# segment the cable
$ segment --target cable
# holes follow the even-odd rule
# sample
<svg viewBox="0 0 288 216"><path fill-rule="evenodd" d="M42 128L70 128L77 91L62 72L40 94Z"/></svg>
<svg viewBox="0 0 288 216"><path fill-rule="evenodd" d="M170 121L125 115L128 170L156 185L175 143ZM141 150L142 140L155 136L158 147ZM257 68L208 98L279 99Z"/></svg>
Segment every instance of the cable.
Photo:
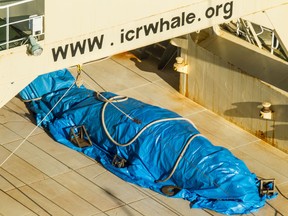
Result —
<svg viewBox="0 0 288 216"><path fill-rule="evenodd" d="M50 110L43 118L35 127L24 139L8 156L0 165L1 168L8 160L24 143L35 131L42 123L50 114L56 107L60 102L68 93L72 88L75 85L76 81L74 81L74 82L67 90L63 95L55 104Z"/></svg>
<svg viewBox="0 0 288 216"><path fill-rule="evenodd" d="M101 101L110 103L111 101L108 99L102 94L98 91L95 90L89 83L85 82L92 90L93 88L96 93L97 98ZM137 123L139 123L139 120L133 118L118 107L112 103L111 104L111 105L123 114L128 118L133 121ZM85 73L89 78L101 88L105 91L107 91L98 83L86 72L81 68L83 67L77 66L78 68L78 72L81 71ZM121 102L126 100L129 98L122 96L117 97L118 100L113 101L115 102Z"/></svg>
<svg viewBox="0 0 288 216"><path fill-rule="evenodd" d="M284 215L276 209L276 208L266 201L266 202L275 212L275 216L277 216L279 214L282 216L286 216Z"/></svg>
<svg viewBox="0 0 288 216"><path fill-rule="evenodd" d="M104 91L106 91L104 87L103 87L97 82L85 71L81 68L81 71L84 73L97 85ZM93 89L91 85L90 85L86 82L85 82L87 85L91 87L91 89Z"/></svg>
<svg viewBox="0 0 288 216"><path fill-rule="evenodd" d="M135 122L136 120L122 110L113 103L118 102L116 103L121 102L128 100L128 97L124 96L115 96L109 99L108 99L103 95L99 92L96 92L96 95L99 100L106 103L104 104L103 108L104 112L108 103L109 105L109 103L120 112L126 116L126 117ZM103 112L102 110L102 115L104 115ZM99 97L100 95L101 97L101 98Z"/></svg>
<svg viewBox="0 0 288 216"><path fill-rule="evenodd" d="M282 193L278 186L275 186L275 187L278 191L284 198L288 200L288 197Z"/></svg>

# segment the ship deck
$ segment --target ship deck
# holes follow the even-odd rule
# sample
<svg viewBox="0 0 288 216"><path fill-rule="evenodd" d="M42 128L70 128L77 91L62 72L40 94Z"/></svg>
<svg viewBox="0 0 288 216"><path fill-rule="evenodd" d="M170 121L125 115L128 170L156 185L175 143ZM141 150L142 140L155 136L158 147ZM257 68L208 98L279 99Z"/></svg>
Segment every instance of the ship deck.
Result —
<svg viewBox="0 0 288 216"><path fill-rule="evenodd" d="M44 130L38 128L26 139L29 134L35 127L35 123L21 100L16 97L0 109L0 163L7 159L0 169L0 215L10 216L55 215L112 216L116 215L131 216L143 215L147 216L160 215L195 215L200 216L221 215L212 211L201 209L191 209L187 200L168 198L147 189L141 188L132 184L125 182L106 170L95 161L54 141ZM166 69L162 71L157 71L156 61L152 59L140 62L130 53L124 53L102 61L92 62L83 66L83 76L86 86L97 91L109 91L135 98L147 103L163 107L172 110L193 121L201 132L214 144L228 148L236 156L244 161L251 171L264 178L275 178L277 186L284 195L288 196L288 155L273 147L257 137L247 132L201 106L179 94L176 90L179 76L176 72ZM288 201L280 194L276 198L268 201L264 208L247 215L288 215ZM72 73L76 74L76 68L71 68Z"/></svg>

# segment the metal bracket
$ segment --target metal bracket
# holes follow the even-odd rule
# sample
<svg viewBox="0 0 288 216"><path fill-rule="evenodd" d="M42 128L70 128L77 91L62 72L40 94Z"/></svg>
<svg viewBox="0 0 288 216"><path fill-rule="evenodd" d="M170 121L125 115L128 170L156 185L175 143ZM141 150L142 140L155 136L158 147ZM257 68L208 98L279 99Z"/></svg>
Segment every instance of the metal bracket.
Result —
<svg viewBox="0 0 288 216"><path fill-rule="evenodd" d="M266 195L273 195L275 192L275 179L261 179L260 182L259 191L261 196Z"/></svg>
<svg viewBox="0 0 288 216"><path fill-rule="evenodd" d="M113 159L112 164L114 166L118 168L124 168L126 166L127 160L125 160L125 159L121 157L116 154Z"/></svg>
<svg viewBox="0 0 288 216"><path fill-rule="evenodd" d="M161 192L167 196L168 196L170 197L176 195L179 191L180 193L181 188L177 186L169 185L165 186L164 185L161 189Z"/></svg>
<svg viewBox="0 0 288 216"><path fill-rule="evenodd" d="M92 144L91 140L84 125L80 125L82 126L75 126L70 128L70 141L76 145L81 148L89 146L93 145Z"/></svg>

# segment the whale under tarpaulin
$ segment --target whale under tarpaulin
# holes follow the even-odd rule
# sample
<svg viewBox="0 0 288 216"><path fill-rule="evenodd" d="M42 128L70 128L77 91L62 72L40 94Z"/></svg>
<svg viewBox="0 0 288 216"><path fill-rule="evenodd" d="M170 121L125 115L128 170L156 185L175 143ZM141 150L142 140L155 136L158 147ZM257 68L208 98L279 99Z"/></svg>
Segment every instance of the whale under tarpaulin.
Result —
<svg viewBox="0 0 288 216"><path fill-rule="evenodd" d="M253 212L265 205L265 201L269 196L259 194L259 181L255 174L251 173L243 161L237 158L227 149L219 146L215 146L201 134L193 123L174 112L160 107L147 104L135 99L117 95L110 92L97 93L82 86L78 87L74 85L75 79L66 68L40 76L20 92L20 97L24 100L36 119L52 136L56 141L85 154L99 162L108 170L124 180L152 190L169 197L182 198L189 201L192 208L204 208L225 214L243 214Z"/></svg>

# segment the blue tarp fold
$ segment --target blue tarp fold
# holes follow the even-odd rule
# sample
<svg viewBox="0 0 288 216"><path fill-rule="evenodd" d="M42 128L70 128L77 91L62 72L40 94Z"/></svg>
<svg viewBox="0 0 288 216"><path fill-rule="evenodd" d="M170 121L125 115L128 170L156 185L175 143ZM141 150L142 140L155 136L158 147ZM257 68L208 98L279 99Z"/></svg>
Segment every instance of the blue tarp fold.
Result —
<svg viewBox="0 0 288 216"><path fill-rule="evenodd" d="M108 92L103 92L100 96L83 86L74 86L41 125L48 130L55 140L77 151L82 152L100 162L104 167L124 180L155 191L165 195L169 195L163 190L167 185L177 192L171 197L182 198L191 202L191 208L207 208L225 214L242 214L252 212L264 206L267 197L259 195L258 186L259 182L254 174L250 172L245 163L234 156L230 151L222 147L212 145L210 141L202 135L190 121L169 110L147 104L132 98L111 99L118 95ZM40 76L22 91L19 95L25 100L31 100L28 105L39 123L73 83L75 78L66 69ZM92 146L79 147L69 139L71 127L84 125L92 142ZM125 159L125 167L119 168L113 164L116 154L119 159ZM122 146L134 139L137 134L141 134L132 143L126 146ZM33 100L40 97L40 100ZM172 172L172 177L168 177ZM120 109L126 113L120 112Z"/></svg>

